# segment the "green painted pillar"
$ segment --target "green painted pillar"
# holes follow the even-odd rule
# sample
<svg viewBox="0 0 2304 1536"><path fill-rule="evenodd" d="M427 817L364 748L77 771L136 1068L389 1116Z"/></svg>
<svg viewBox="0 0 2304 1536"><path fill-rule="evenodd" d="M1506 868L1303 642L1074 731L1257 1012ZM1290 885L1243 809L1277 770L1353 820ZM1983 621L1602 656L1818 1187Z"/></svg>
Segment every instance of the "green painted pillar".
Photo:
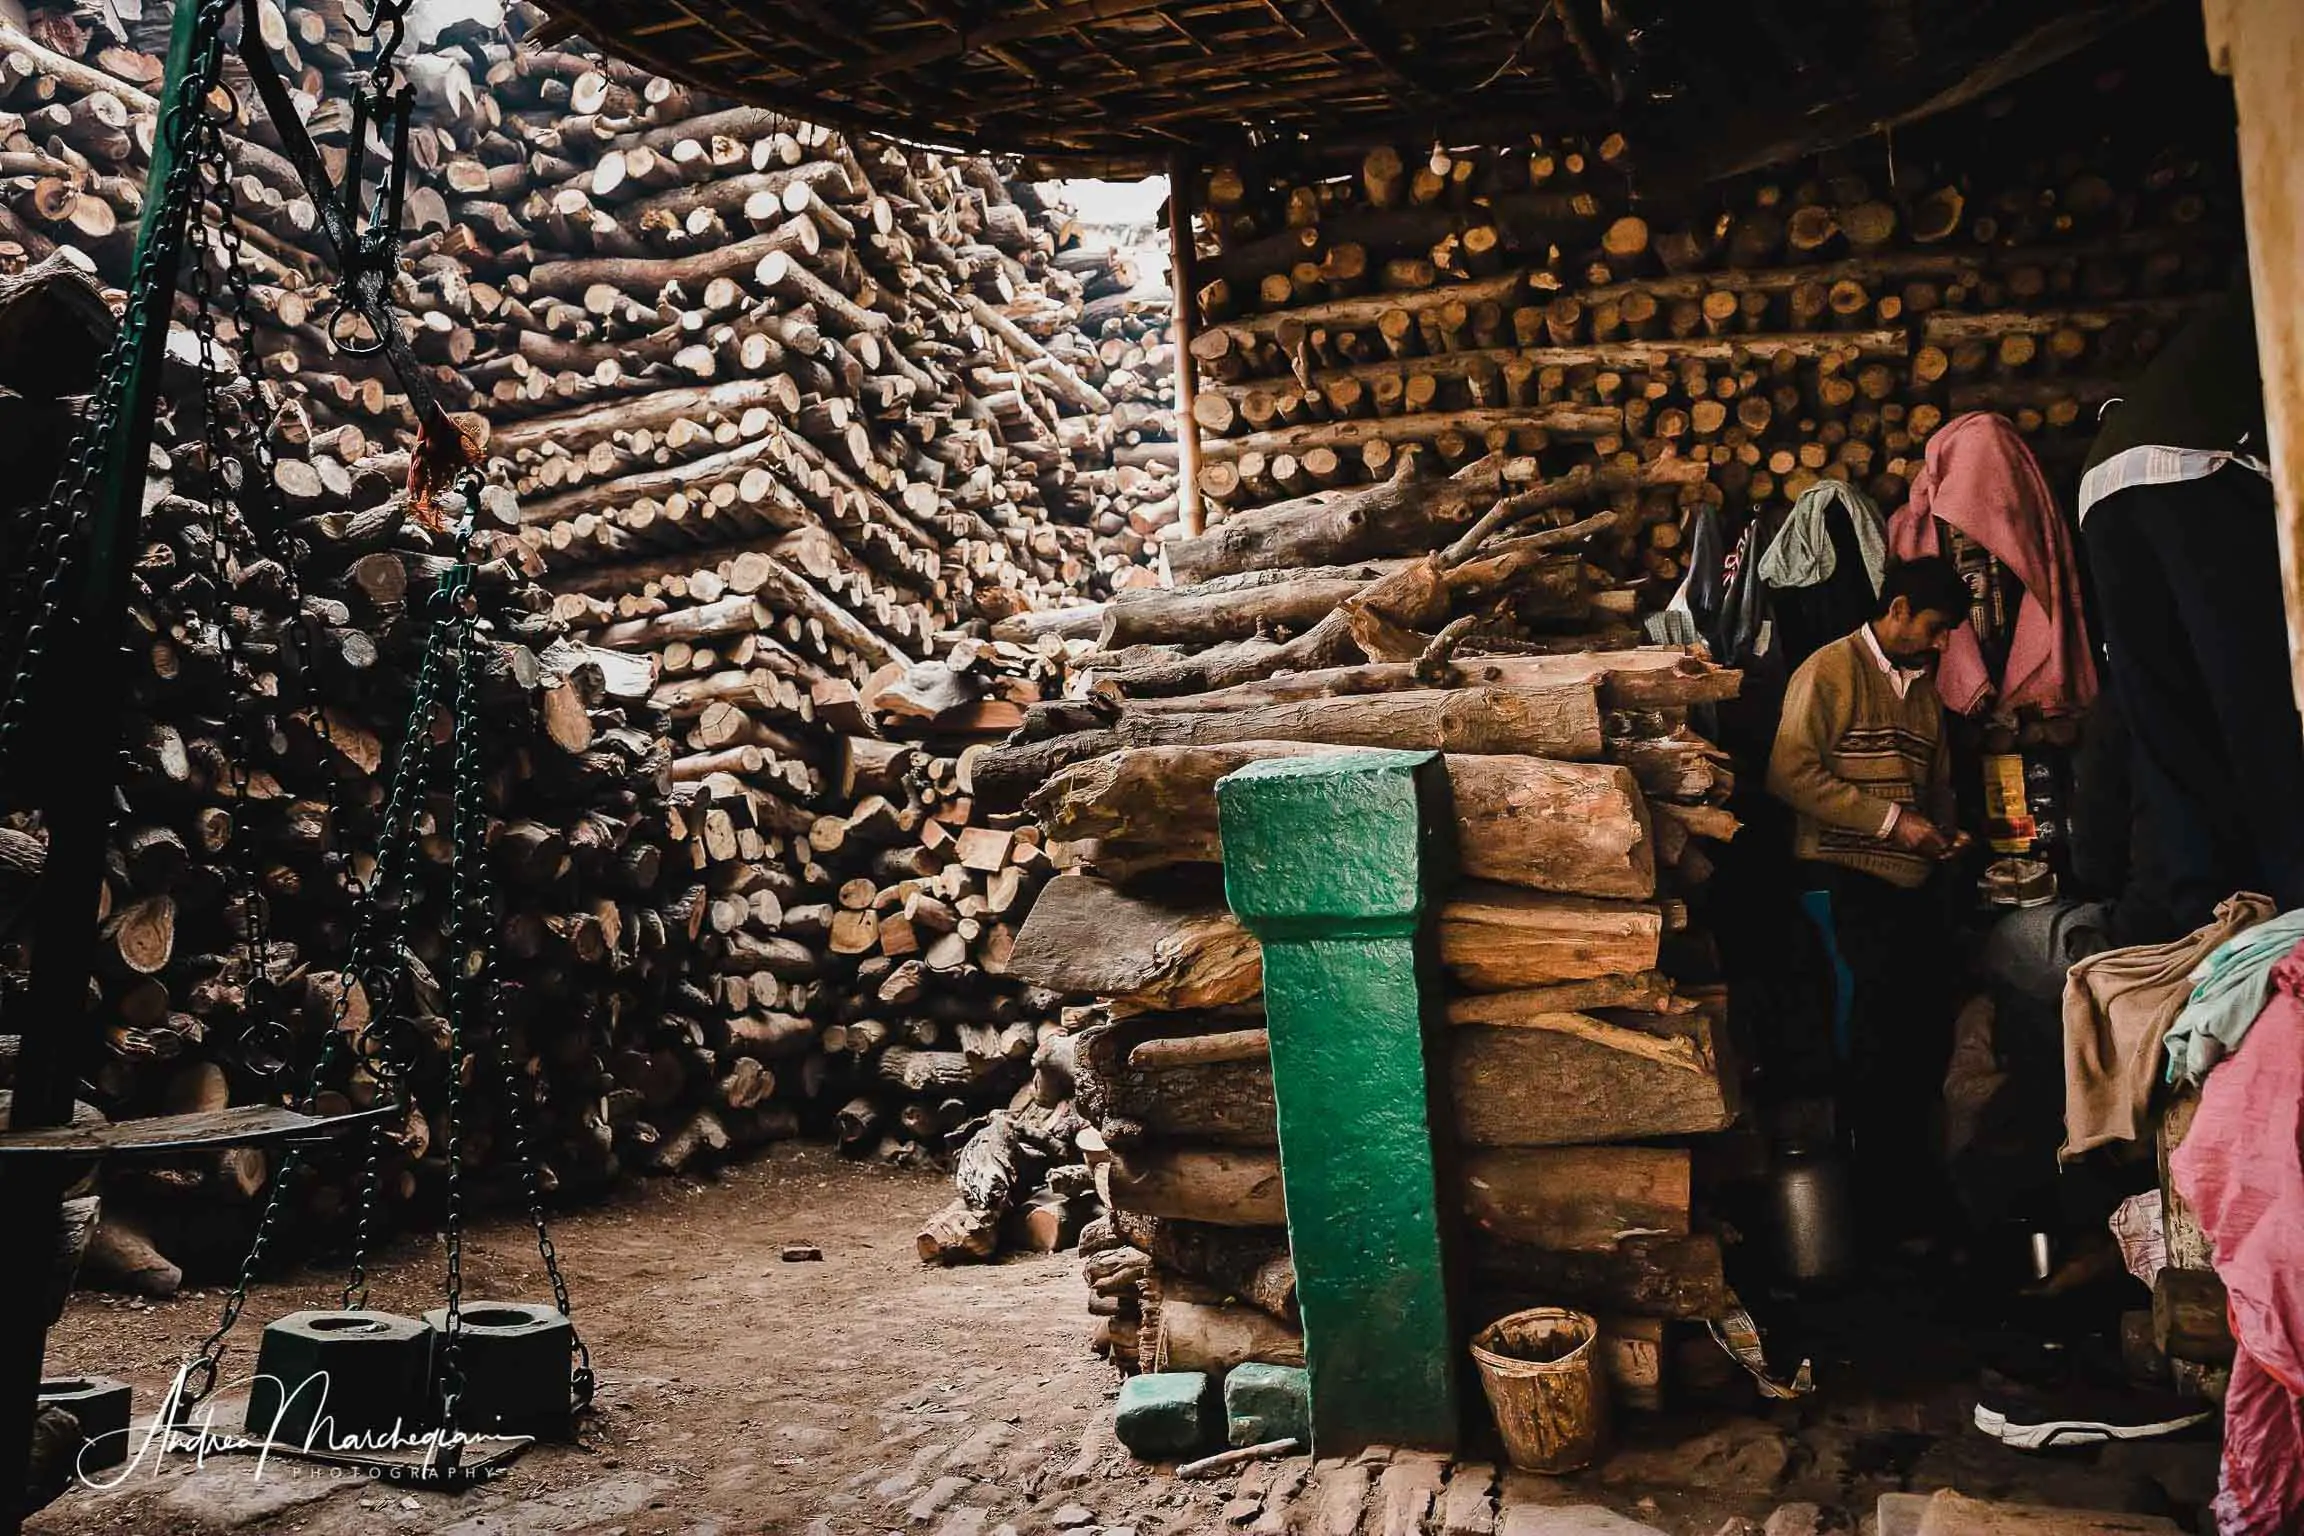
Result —
<svg viewBox="0 0 2304 1536"><path fill-rule="evenodd" d="M1228 900L1261 942L1282 1168L1310 1380L1314 1444L1323 1456L1377 1443L1453 1450L1459 1434L1459 1373L1435 1157L1431 1028L1439 1010L1420 930L1445 878L1446 780L1438 756L1429 752L1355 751L1256 762L1217 783Z"/></svg>

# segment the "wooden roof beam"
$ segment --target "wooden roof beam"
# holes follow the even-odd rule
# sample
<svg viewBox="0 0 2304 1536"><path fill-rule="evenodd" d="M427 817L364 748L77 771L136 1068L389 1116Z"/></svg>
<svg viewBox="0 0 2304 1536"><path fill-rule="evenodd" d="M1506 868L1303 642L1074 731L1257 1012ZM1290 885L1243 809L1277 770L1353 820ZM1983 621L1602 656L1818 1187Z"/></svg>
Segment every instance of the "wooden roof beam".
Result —
<svg viewBox="0 0 2304 1536"><path fill-rule="evenodd" d="M1551 9L1564 37L1595 84L1617 105L1622 105L1625 94L1623 84L1603 60L1589 30L1584 24L1579 13L1579 0L1551 0Z"/></svg>
<svg viewBox="0 0 2304 1536"><path fill-rule="evenodd" d="M1340 30L1387 75L1412 95L1435 107L1441 104L1442 96L1414 73L1400 54L1395 40L1378 32L1372 24L1356 16L1355 0L1320 0L1321 8ZM1555 0L1555 4L1565 4L1567 0Z"/></svg>
<svg viewBox="0 0 2304 1536"><path fill-rule="evenodd" d="M1082 26L1158 11L1180 0L1072 0L1046 11L1029 12L965 29L951 29L951 36L879 56L866 63L835 71L809 82L812 89L829 90L916 69L994 45L1045 37Z"/></svg>

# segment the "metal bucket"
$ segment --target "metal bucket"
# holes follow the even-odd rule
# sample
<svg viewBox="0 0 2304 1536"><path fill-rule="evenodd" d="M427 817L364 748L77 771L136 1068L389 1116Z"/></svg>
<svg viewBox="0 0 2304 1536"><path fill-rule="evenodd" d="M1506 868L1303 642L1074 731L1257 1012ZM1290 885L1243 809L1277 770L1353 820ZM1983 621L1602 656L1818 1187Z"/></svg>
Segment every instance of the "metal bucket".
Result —
<svg viewBox="0 0 2304 1536"><path fill-rule="evenodd" d="M1583 1468L1594 1460L1605 1434L1607 1411L1604 1385L1597 1359L1598 1324L1591 1316L1565 1308L1542 1307L1512 1313L1488 1325L1473 1337L1471 1350L1510 1462L1523 1471L1559 1475Z"/></svg>
<svg viewBox="0 0 2304 1536"><path fill-rule="evenodd" d="M1830 1285L1847 1277L1854 1267L1853 1208L1846 1166L1834 1152L1788 1147L1781 1151L1770 1176L1778 1266L1788 1279L1800 1285Z"/></svg>

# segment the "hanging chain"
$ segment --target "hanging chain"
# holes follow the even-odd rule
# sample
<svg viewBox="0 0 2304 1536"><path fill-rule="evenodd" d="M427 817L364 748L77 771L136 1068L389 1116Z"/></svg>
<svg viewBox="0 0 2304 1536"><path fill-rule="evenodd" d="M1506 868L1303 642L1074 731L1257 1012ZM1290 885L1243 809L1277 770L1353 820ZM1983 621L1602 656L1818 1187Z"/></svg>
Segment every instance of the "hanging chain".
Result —
<svg viewBox="0 0 2304 1536"><path fill-rule="evenodd" d="M571 1301L545 1215L540 1168L529 1141L519 1065L512 1049L511 1032L496 1004L492 972L484 980L504 1109L513 1144L514 1159L522 1174L528 1216L558 1311L570 1321L575 1409L580 1413L589 1408L597 1384L587 1346L574 1322ZM476 712L464 750L473 754L470 767L459 776L460 802L467 793L472 803L473 845L459 841L458 860L471 866L477 890L474 920L489 921L494 908L493 876L485 853L485 818L477 756L478 738L485 717ZM480 669L476 628L467 626L462 638L467 651L461 665L466 676L478 677Z"/></svg>
<svg viewBox="0 0 2304 1536"><path fill-rule="evenodd" d="M569 1295L545 1218L539 1169L528 1143L517 1064L496 1003L493 972L494 892L487 857L488 816L480 750L482 653L468 515L458 531L459 555L432 596L436 608L386 805L371 880L343 870L359 914L329 1023L300 1102L314 1107L345 1044L352 988L363 989L370 1015L349 1043L355 1059L397 1103L414 1105L415 1062L402 1057L395 1020L413 962L408 933L418 901L408 866L451 659L456 673L450 720L453 802L446 986L445 1162L446 1317L439 1377L442 1422L453 1432L465 1386L462 1359L463 1126L465 1050L475 1025L492 1033L506 1114L541 1255L559 1312L570 1315ZM222 123L204 109L170 119L184 147L168 187L170 228L185 233L195 187L203 188L251 394L236 423L222 396L210 251L197 250L192 283L209 451L208 532L217 563L219 608L226 610L228 554L277 559L294 607L287 629L305 662L318 651L296 583L297 548L279 514L250 319L250 297ZM342 254L355 287L396 265L398 211L405 176L406 86L395 87L395 58L410 0L383 0L360 35L380 42L370 71L354 88L351 150L341 196L347 210L359 205L370 126L390 127L394 158L380 172L368 225ZM303 1153L292 1147L282 1157L253 1241L215 1327L186 1369L178 1410L185 1414L215 1389L223 1350L274 1237ZM343 1305L349 1310L369 1304L368 1259L380 1208L382 1156L390 1133L380 1124L368 1136ZM252 863L243 895L250 982L243 1013L252 1019L270 1003L268 910ZM226 459L244 452L241 491L267 507L266 529L283 542L274 556L237 508L217 496ZM207 68L187 100L205 104L220 54L220 21L228 0L207 0L195 55ZM339 787L330 722L315 694L311 702L315 730L328 751L329 797L323 840L337 819ZM235 712L234 789L243 812L247 804L250 709ZM587 1346L571 1332L575 1410L589 1408L595 1383ZM23 688L21 680L0 710L0 769L4 767ZM86 497L77 487L41 536L56 543ZM45 640L43 611L26 635L27 676ZM242 665L225 624L216 622L230 668ZM453 1442L442 1451L451 1472L458 1456ZM470 505L477 477L461 486ZM245 440L226 442L235 423Z"/></svg>
<svg viewBox="0 0 2304 1536"><path fill-rule="evenodd" d="M364 1056L384 1088L399 1086L383 1027L399 989L388 984L405 966L385 963L387 946L395 963L404 952L406 923L412 903L397 881L413 839L413 820L426 769L431 724L439 705L446 649L437 630L425 653L403 735L401 758L394 775L378 850L378 865L353 936L351 954L341 972L331 1019L299 1104L312 1108L326 1085L329 1070L344 1045L353 987L359 985L370 1002L369 1018L351 1044L356 1056ZM282 1157L251 1245L215 1326L190 1364L178 1399L180 1412L188 1412L215 1388L225 1341L242 1315L250 1288L276 1232L291 1183L305 1161L302 1150L291 1147ZM356 1289L365 1306L365 1263L379 1160L386 1131L381 1125L371 1133L352 1277L345 1290L347 1308ZM377 932L381 917L389 928L388 940ZM378 912L389 896L391 911Z"/></svg>
<svg viewBox="0 0 2304 1536"><path fill-rule="evenodd" d="M143 348L154 283L183 256L191 205L201 175L193 148L206 116L205 101L220 76L222 27L230 0L200 0L191 44L189 75L159 129L173 156L150 243L144 251L83 429L72 439L56 487L39 515L23 570L40 584L23 629L13 635L14 672L0 706L0 785L15 785L24 724L80 553L79 548L108 445L117 439L133 360Z"/></svg>
<svg viewBox="0 0 2304 1536"><path fill-rule="evenodd" d="M486 998L492 917L485 904L485 880L475 870L484 867L487 814L482 799L477 743L478 699L477 599L472 590L473 568L467 558L442 575L435 601L447 610L440 622L453 627L458 660L453 743L449 959L453 969L445 992L449 1043L446 1101L448 1175L444 1211L446 1256L445 1325L441 1333L440 1394L443 1426L453 1433L465 1384L462 1362L462 1085L468 1008L475 996Z"/></svg>

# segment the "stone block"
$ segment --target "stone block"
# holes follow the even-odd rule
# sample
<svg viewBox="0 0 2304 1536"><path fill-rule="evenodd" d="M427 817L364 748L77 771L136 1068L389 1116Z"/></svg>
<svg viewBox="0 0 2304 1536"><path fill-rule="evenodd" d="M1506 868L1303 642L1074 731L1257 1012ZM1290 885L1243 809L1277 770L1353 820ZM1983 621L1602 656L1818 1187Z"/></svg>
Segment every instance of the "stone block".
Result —
<svg viewBox="0 0 2304 1536"><path fill-rule="evenodd" d="M1310 1441L1310 1388L1308 1372L1302 1368L1251 1362L1235 1367L1224 1380L1224 1399L1229 1443L1237 1448L1293 1437L1306 1447Z"/></svg>
<svg viewBox="0 0 2304 1536"><path fill-rule="evenodd" d="M1212 1379L1202 1372L1167 1372L1138 1375L1123 1383L1115 1419L1118 1439L1131 1454L1142 1460L1178 1460L1197 1453L1214 1439L1215 1394Z"/></svg>

